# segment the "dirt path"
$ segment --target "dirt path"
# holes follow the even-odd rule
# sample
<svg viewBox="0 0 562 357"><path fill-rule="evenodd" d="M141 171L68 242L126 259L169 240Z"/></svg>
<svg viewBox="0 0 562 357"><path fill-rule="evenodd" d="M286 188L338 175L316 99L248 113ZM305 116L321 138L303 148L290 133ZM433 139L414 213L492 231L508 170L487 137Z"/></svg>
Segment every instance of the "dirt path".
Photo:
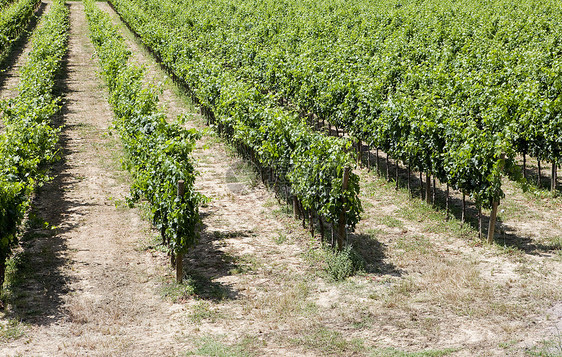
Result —
<svg viewBox="0 0 562 357"><path fill-rule="evenodd" d="M160 103L164 111L167 115L169 119L174 119L183 114L193 116L197 110L183 100L174 86L171 78L156 64L147 50L139 44L133 33L128 30L121 21L118 14L114 11L109 3L105 2L101 2L97 5L111 17L114 23L122 28L122 34L132 52L131 60L134 64L145 66L147 72L145 76L147 83L158 87L162 92L160 96ZM193 121L186 123L190 127L194 127Z"/></svg>
<svg viewBox="0 0 562 357"><path fill-rule="evenodd" d="M20 70L25 63L28 55L31 49L31 41L20 41L19 45L14 50L14 52L8 60L10 63L5 70L5 72L0 72L0 100L10 99L16 97L18 93L18 86L20 79Z"/></svg>
<svg viewBox="0 0 562 357"><path fill-rule="evenodd" d="M192 324L185 334L194 336L196 346L199 339L218 338L233 344L249 336L252 340L261 334L277 334L283 326L273 323L279 314L286 314L284 303L299 305L302 301L291 301L299 280L305 278L307 264L302 255L306 249L293 242L303 232L286 214L281 213L273 193L256 180L255 172L208 128L199 114L194 114L194 108L161 68L120 21L118 16L107 3L98 3L101 9L108 13L117 25L121 26L122 32L133 54L133 62L146 66L148 82L162 84L161 104L171 119L185 113L190 119L185 126L202 130L204 134L193 155L197 163L196 168L200 174L196 182L196 189L209 198L210 202L201 208L204 227L200 243L187 255L187 271L195 289L193 293L196 299L186 302ZM284 349L277 343L270 340L272 355L277 355ZM280 302L280 306L275 306L273 312L265 311L271 307L258 306L265 301L267 306ZM209 314L210 318L197 318L192 315L203 308L203 315ZM220 323L215 323L214 315L223 317ZM292 353L299 355L293 347ZM269 316L265 321L263 315Z"/></svg>
<svg viewBox="0 0 562 357"><path fill-rule="evenodd" d="M353 242L362 252L369 251L364 247L368 241L375 242L383 263L371 266L369 270L382 273L374 276L372 282L360 282L362 288L357 290L357 297L376 296L369 309L385 332L381 337L390 345L398 343L454 348L462 347L454 356L486 355L495 356L524 356L526 350L541 344L542 340L557 339L557 326L562 326L562 316L559 312L562 300L562 261L556 248L533 249L529 251L519 250L508 242L505 246L489 246L477 240L477 233L467 225L462 229L458 220L444 221L444 211L436 211L417 198L411 199L406 190L395 192L394 185L363 170L361 177L362 185L361 199L365 207L363 219L359 224ZM504 206L512 203L512 196L503 201ZM381 284L389 284L391 289L381 289ZM552 210L547 204L542 210ZM367 256L368 261L378 262Z"/></svg>
<svg viewBox="0 0 562 357"><path fill-rule="evenodd" d="M135 249L139 239L150 233L146 224L135 210L124 209L119 205L128 193L126 178L117 164L119 148L113 137L106 135L113 116L105 98L107 94L97 73L99 69L93 57L93 48L88 38L88 31L82 3L70 2L71 30L65 84L64 130L62 134L64 161L57 166L57 179L38 194L35 210L41 219L55 226L51 235L40 227L29 230L22 256L34 265L35 272L28 272L27 280L21 290L29 290L10 313L12 318L22 318L30 324L25 337L0 347L0 355L43 355L47 356L78 355L100 356L105 355L174 355L182 344L174 341L174 334L181 329L181 319L174 317L181 306L163 302L157 294L152 278L158 266L150 254Z"/></svg>
<svg viewBox="0 0 562 357"><path fill-rule="evenodd" d="M5 66L6 66L0 74L0 100L13 98L17 96L18 92L17 87L19 83L20 75L20 70L25 63L28 55L31 49L31 41L28 41L29 37L24 35L21 39L16 42L11 54L6 60ZM35 15L40 16L44 11L48 11L48 4L42 3ZM32 31L36 22L34 19L33 21L28 27L28 31Z"/></svg>
<svg viewBox="0 0 562 357"><path fill-rule="evenodd" d="M18 87L20 79L20 70L25 63L28 55L31 49L31 43L29 40L30 35L23 35L14 45L12 51L2 64L2 66L0 73L0 101L10 99L16 97L18 94ZM27 31L31 33L35 27L39 18L44 11L47 11L48 4L43 2L35 12L35 18L32 19L27 27ZM0 116L0 133L4 131L4 126Z"/></svg>
<svg viewBox="0 0 562 357"><path fill-rule="evenodd" d="M215 135L206 128L200 115L194 113L194 109L174 90L171 80L147 52L133 37L130 32L125 29L118 16L107 3L97 3L101 9L110 14L116 24L120 26L127 43L133 54L132 58L133 62L145 66L147 70L146 82L154 84L159 83L163 86L160 99L161 106L171 119L183 114L188 115L191 119L186 125L190 127L195 127L206 132L203 139L199 143L194 155L200 176L197 180L197 190L212 200L202 210L202 214L207 233L220 232L232 236L232 232L250 232L264 238L260 241L268 241L271 235L284 230L284 224L258 211L266 201L275 197L256 181L252 172L242 172L248 165L240 159L223 143L218 140ZM252 242L260 247L264 242Z"/></svg>
<svg viewBox="0 0 562 357"><path fill-rule="evenodd" d="M335 355L410 356L405 351L434 350L422 355L485 356L522 356L546 339L555 340L557 328L562 329L562 255L554 249L532 248L527 251L483 245L473 240L474 230L458 228L458 221L444 222L442 214L362 170L363 219L350 239L366 265L363 272L340 283L333 283L322 270L322 259L316 238L312 239L263 185L257 182L255 172L204 125L203 120L161 69L120 22L106 2L97 3L121 27L133 55L133 61L147 66L148 82L162 82L161 104L171 119L183 113L190 118L188 125L205 131L194 154L200 172L196 188L211 200L201 209L204 226L200 242L185 258L186 285L175 284L165 256L158 247L158 238L142 218L142 209L129 209L125 203L129 177L119 168L120 148L116 137L107 134L112 117L91 45L81 2L71 2L70 54L62 91L67 93L61 121L65 123L62 139L65 160L55 168L57 178L38 193L18 261L20 286L12 292L14 304L4 315L3 321L25 320L22 336L0 346L0 355L91 356L163 356L192 354L238 356L304 356ZM506 220L517 220L512 213L525 215L506 199ZM558 200L543 210L549 212L548 222L557 220Z"/></svg>
<svg viewBox="0 0 562 357"><path fill-rule="evenodd" d="M87 24L81 3L70 1L71 23L64 115L65 128L62 134L64 161L56 167L57 178L40 192L33 208L39 223L30 227L23 244L21 269L33 265L38 271L22 273L23 283L15 293L25 296L5 314L5 318L22 319L28 324L24 336L0 347L1 355L87 355L160 356L175 355L197 347L202 339L229 333L229 341L235 341L253 331L277 330L279 326L257 321L252 318L239 313L257 293L254 284L255 280L232 272L249 270L259 267L261 284L267 286L275 273L287 266L277 267L275 260L281 256L297 270L302 264L301 249L291 243L274 241L284 232L284 223L272 216L273 197L263 186L255 183L250 169L212 135L205 135L194 155L201 173L196 187L212 200L202 209L205 227L200 244L186 258L186 268L193 290L184 295L182 288L160 280L171 275L164 262L165 255L157 251L143 251L138 244L154 234L135 210L126 209L127 177L119 168L119 146L113 137L107 134L112 115L106 99L106 91L97 74L98 69L87 34ZM162 103L174 116L185 104L168 87L162 97ZM236 316L217 327L211 323L201 324L201 317L191 311L201 311L202 315L218 313L215 309L221 309L220 314ZM138 61L149 67L149 78L163 77L156 65L141 55L137 44L129 41ZM175 304L159 296L159 292L181 299L184 304ZM276 292L287 290L282 284L274 284ZM194 125L203 126L200 117L194 116ZM215 308L213 301L227 301ZM51 224L46 230L43 221Z"/></svg>
<svg viewBox="0 0 562 357"><path fill-rule="evenodd" d="M207 227L202 246L215 249L217 253L197 247L197 256L214 256L222 251L237 261L250 262L252 277L224 276L213 259L207 263L211 274L220 277L211 281L231 288L224 294L240 291L239 301L229 301L207 306L208 313L230 316L219 323L204 321L209 333L229 329L239 340L257 331L263 331L265 350L274 354L301 353L309 341L300 339L312 333L311 339L322 339L317 330L332 332L334 340L346 341L339 333L364 340L367 345L378 344L416 350L423 348L444 348L459 349L454 355L465 356L485 352L493 355L511 354L520 356L526 348L553 336L553 328L561 322L557 288L562 281L562 268L559 259L537 259L523 255L498 254L497 250L476 246L465 238L474 234L458 228L458 222L444 222L441 213L433 213L416 200L410 201L371 175L362 174L362 200L365 205L364 219L360 224L353 243L362 252L367 263L367 276L351 278L351 287L335 287L318 280L306 268L307 262L302 259L303 245L271 244L277 237L299 235L295 222L285 219L284 228L264 215L264 203L272 199L270 195L251 189L249 195L239 194L236 189L247 190L243 183L250 178L237 178L237 164L228 158L222 145L207 135L203 140L212 150L198 149L195 155L200 162L201 177L198 188L214 200L203 210ZM124 31L137 62L146 65L151 79L158 82L165 76L128 31ZM182 102L168 85L163 88L163 103L176 115L181 114ZM105 2L99 6L110 14L118 25L119 19ZM270 305L282 306L288 300L293 306L286 311L280 311ZM270 277L284 270L292 273L276 279ZM239 309L250 310L245 317L235 315ZM530 289L536 293L532 300L524 299ZM365 325L349 332L350 324ZM280 320L276 329L269 325L275 319ZM312 319L306 323L301 320L303 313ZM208 237L212 231L218 239L214 242ZM283 334L293 340L289 348ZM318 309L314 314L301 306ZM354 353L352 349L339 351L343 354ZM309 280L302 286L297 285L298 280ZM224 195L231 196L232 202L224 201ZM200 118L194 118L194 122L201 128ZM332 308L340 304L346 307L341 310ZM192 260L197 271L199 261ZM232 326L231 319L235 320L239 327ZM222 176L232 183L225 185ZM232 168L225 173L225 164ZM238 227L239 232L233 232L232 227ZM549 207L543 211L555 212ZM544 274L545 266L551 272Z"/></svg>

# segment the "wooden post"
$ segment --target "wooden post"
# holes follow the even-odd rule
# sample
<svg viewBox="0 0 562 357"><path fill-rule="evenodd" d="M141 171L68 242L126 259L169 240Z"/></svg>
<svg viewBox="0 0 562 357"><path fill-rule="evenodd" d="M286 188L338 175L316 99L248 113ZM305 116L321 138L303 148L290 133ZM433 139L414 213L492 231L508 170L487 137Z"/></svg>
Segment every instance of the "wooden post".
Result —
<svg viewBox="0 0 562 357"><path fill-rule="evenodd" d="M0 264L0 290L3 290L3 286L5 279L6 267L6 263L5 261L1 261Z"/></svg>
<svg viewBox="0 0 562 357"><path fill-rule="evenodd" d="M430 176L428 172L426 172L426 202L427 204L431 204L431 185Z"/></svg>
<svg viewBox="0 0 562 357"><path fill-rule="evenodd" d="M179 253L177 253L175 258L176 278L176 282L178 283L182 283L183 279L183 255ZM179 180L177 186L177 196L181 198L180 199L184 197L185 191L185 181L183 180Z"/></svg>
<svg viewBox="0 0 562 357"><path fill-rule="evenodd" d="M411 173L409 163L406 168L407 172L407 187L409 195L410 197L411 195Z"/></svg>
<svg viewBox="0 0 562 357"><path fill-rule="evenodd" d="M523 152L523 178L525 179L527 178L526 171L526 154L527 153Z"/></svg>
<svg viewBox="0 0 562 357"><path fill-rule="evenodd" d="M552 166L551 185L551 191L554 193L556 191L557 187L557 170L556 161L553 161Z"/></svg>
<svg viewBox="0 0 562 357"><path fill-rule="evenodd" d="M387 152L386 157L386 178L388 182L390 179L389 172L389 168L390 164L389 163L389 156Z"/></svg>
<svg viewBox="0 0 562 357"><path fill-rule="evenodd" d="M420 188L420 199L422 200L424 199L423 192L423 176L422 171L419 172Z"/></svg>
<svg viewBox="0 0 562 357"><path fill-rule="evenodd" d="M494 242L494 237L496 220L497 214L498 202L494 201L492 205L492 210L490 216L489 226L488 231L488 243L491 244Z"/></svg>
<svg viewBox="0 0 562 357"><path fill-rule="evenodd" d="M376 166L377 174L380 174L379 165L379 149L377 146L376 151Z"/></svg>
<svg viewBox="0 0 562 357"><path fill-rule="evenodd" d="M345 211L341 211L339 215L338 230L337 242L339 251L343 251L343 244L346 233L346 215ZM346 167L344 171L342 187L343 191L347 190L348 186L350 171L351 171L349 167Z"/></svg>
<svg viewBox="0 0 562 357"><path fill-rule="evenodd" d="M296 196L293 196L293 205L294 219L298 219L300 214L299 213L298 201Z"/></svg>
<svg viewBox="0 0 562 357"><path fill-rule="evenodd" d="M399 186L399 172L398 161L396 161L395 170L395 182L396 180L395 186L395 190L398 190Z"/></svg>
<svg viewBox="0 0 562 357"><path fill-rule="evenodd" d="M434 206L436 202L436 179L434 174L432 179L433 181L432 198L432 202Z"/></svg>
<svg viewBox="0 0 562 357"><path fill-rule="evenodd" d="M481 203L479 203L477 204L478 208L478 218L479 234L479 238L481 241L482 237L482 208Z"/></svg>
<svg viewBox="0 0 562 357"><path fill-rule="evenodd" d="M368 145L366 149L367 153L367 169L369 173L371 169L371 153L370 148Z"/></svg>
<svg viewBox="0 0 562 357"><path fill-rule="evenodd" d="M162 226L160 229L160 233L162 238L162 242L166 245L170 244L169 243L165 233L165 226L163 223Z"/></svg>
<svg viewBox="0 0 562 357"><path fill-rule="evenodd" d="M177 283L182 283L183 281L183 256L182 254L178 254L176 258L176 279Z"/></svg>
<svg viewBox="0 0 562 357"><path fill-rule="evenodd" d="M466 209L466 195L463 191L462 199L462 203L461 220L461 224L463 224L465 223Z"/></svg>
<svg viewBox="0 0 562 357"><path fill-rule="evenodd" d="M313 209L310 209L309 214L309 228L311 235L311 237L314 237L315 232L314 223L314 216Z"/></svg>
<svg viewBox="0 0 562 357"><path fill-rule="evenodd" d="M323 219L321 215L318 215L319 228L321 236L321 241L323 242L325 238L325 232Z"/></svg>
<svg viewBox="0 0 562 357"><path fill-rule="evenodd" d="M361 168L362 166L362 145L361 140L358 140L357 143L357 163Z"/></svg>
<svg viewBox="0 0 562 357"><path fill-rule="evenodd" d="M333 248L335 245L337 240L336 237L335 228L334 223L331 223L330 228L331 226L331 247Z"/></svg>
<svg viewBox="0 0 562 357"><path fill-rule="evenodd" d="M541 164L539 159L538 162L538 172L537 185L540 189L541 185Z"/></svg>
<svg viewBox="0 0 562 357"><path fill-rule="evenodd" d="M301 201L297 200L298 204L298 206L299 214L302 219L302 226L304 230L306 227L305 223L306 215L306 210L305 210L303 205Z"/></svg>
<svg viewBox="0 0 562 357"><path fill-rule="evenodd" d="M491 244L494 242L494 237L495 229L497 214L497 210L499 203L498 201L494 201L493 203L492 201L492 210L490 216L488 232L488 243ZM504 169L503 168L505 164L505 158L506 158L504 153L502 153L500 159L502 160L501 163L500 171Z"/></svg>
<svg viewBox="0 0 562 357"><path fill-rule="evenodd" d="M446 221L448 221L450 217L449 218L450 211L449 207L450 199L450 189L448 181L446 184Z"/></svg>

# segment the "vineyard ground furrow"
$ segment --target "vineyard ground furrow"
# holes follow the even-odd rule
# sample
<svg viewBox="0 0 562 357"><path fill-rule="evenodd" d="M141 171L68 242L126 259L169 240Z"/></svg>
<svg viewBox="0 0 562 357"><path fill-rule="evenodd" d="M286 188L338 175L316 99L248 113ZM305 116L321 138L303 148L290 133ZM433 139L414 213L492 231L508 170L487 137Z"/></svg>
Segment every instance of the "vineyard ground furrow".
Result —
<svg viewBox="0 0 562 357"><path fill-rule="evenodd" d="M17 87L19 83L20 74L20 70L26 60L28 54L31 49L31 44L28 40L29 36L23 35L14 45L12 51L3 64L4 66L3 71L0 71L0 100L10 99L16 97L18 93ZM48 5L42 2L35 14L35 18L31 21L26 30L31 33L37 22L37 19L46 11L48 11Z"/></svg>
<svg viewBox="0 0 562 357"><path fill-rule="evenodd" d="M374 283L365 283L361 277L353 280L355 285L346 292L320 282L306 283L311 295L307 298L319 305L322 325L331 331L341 331L342 315L347 315L349 319L366 319L376 327L379 340L390 346L414 345L435 348L462 346L456 355L461 356L486 352L492 355L501 355L506 352L500 345L505 341L513 341L514 350L522 351L525 347L555 335L556 317L553 322L546 319L552 312L549 306L557 304L561 267L555 251L545 248L529 247L528 254L509 250L517 243L507 240L504 254L474 242L474 228L458 229L458 222L444 222L441 213L434 213L423 202L410 202L403 193L396 193L391 186L363 171L362 178L362 200L365 204L365 218L358 226L357 233L351 236L352 242L370 265L366 270L375 274ZM323 307L343 301L353 301L353 307L325 311ZM537 297L525 304L520 301L529 285L537 293ZM364 338L371 343L373 337L370 333L366 331L347 332L350 338ZM234 239L228 239L227 252L231 243L238 245L237 250L247 249ZM261 247L253 245L252 252L262 256ZM307 333L295 327L293 338L298 339L297 334ZM225 303L216 308L221 312L228 310ZM550 218L556 219L556 212L549 209ZM548 269L551 273L543 277L541 269ZM556 239L551 233L543 236ZM543 255L549 258L537 258L536 254ZM507 198L505 204L514 205ZM526 264L529 271L521 271ZM390 285L389 290L379 285ZM312 332L318 326L309 326ZM143 52L140 47L133 52Z"/></svg>
<svg viewBox="0 0 562 357"><path fill-rule="evenodd" d="M265 356L529 356L531 352L561 352L562 308L561 198L525 194L513 182L504 182L507 196L502 202L496 244L489 246L477 240L473 221L460 229L458 220L445 221L443 211L437 211L382 178L359 168L364 216L349 239L365 268L341 282L333 282L326 270L326 252L319 248L318 234L314 239L259 180L259 175L208 127L180 86L176 85L105 1L96 4L118 25L132 53L132 62L147 66L146 84L162 82L160 101L169 120L184 113L188 125L204 132L193 153L198 173L196 189L211 199L200 210L203 223L201 239L184 258L185 284L177 285L157 233L149 226L145 206L130 209L126 203L131 178L121 167L122 147L111 124L113 116L90 39L82 2L69 2L71 21L69 52L60 90L65 95L62 113L55 123L64 125L61 134L62 161L54 168L55 179L38 191L13 268L10 307L0 314L0 356L181 356L188 355Z"/></svg>
<svg viewBox="0 0 562 357"><path fill-rule="evenodd" d="M150 232L149 224L140 218L138 211L123 208L124 200L128 193L127 176L119 167L120 147L115 138L107 135L112 116L103 82L98 75L99 69L94 60L82 3L69 1L71 28L68 59L63 86L66 94L63 110L64 129L61 134L63 160L55 169L57 179L41 190L36 199L34 212L37 216L27 231L23 250L19 255L22 266L34 267L19 272L26 283L16 288L15 294L21 294L14 307L5 317L25 321L30 325L26 337L0 346L1 355L124 355L158 355L171 353L182 346L174 342L174 334L180 329L179 320L174 318L174 310L182 308L160 300L154 289L153 275L157 274L158 266L151 254L135 249L139 238ZM40 223L35 222L50 222L47 229ZM42 300L47 306L37 305Z"/></svg>
<svg viewBox="0 0 562 357"><path fill-rule="evenodd" d="M542 176L543 187L539 189L534 183L537 176L537 160L527 158L527 174L530 179L529 192L524 192L522 185L506 177L502 178L502 184L505 188L506 196L499 205L499 218L495 231L496 243L504 244L508 243L525 250L534 249L524 247L542 244L534 240L538 239L543 242L556 239L562 231L562 212L558 209L562 204L562 197L559 195L555 197L546 188L551 175L543 169ZM379 172L377 176L375 165L376 151L371 151L371 169L370 175L377 178L365 176L365 180L387 180L391 186L395 185L395 168L398 163L390 158L389 178L386 177L386 154L379 150ZM461 224L462 210L462 193L450 187L449 200L450 218ZM420 188L419 172L410 172L411 196L418 204L425 200L425 173L423 177L423 181ZM478 212L477 205L467 195L466 200L466 224L471 226L477 233L478 227ZM445 215L446 201L446 185L437 179L435 189L432 182L431 190L436 190L436 202L432 202L435 207ZM408 180L407 170L402 164L399 164L399 188L406 189ZM488 233L490 209L482 209L482 234L485 238ZM366 162L367 150L363 154ZM424 194L424 199L420 199L420 194ZM368 170L364 167L364 171Z"/></svg>
<svg viewBox="0 0 562 357"><path fill-rule="evenodd" d="M365 251L365 242L376 241L381 246L386 258L382 267L410 282L412 286L402 286L410 297L383 307L378 312L383 315L386 308L390 307L390 321L396 318L396 311L413 311L417 318L433 319L434 331L440 331L434 339L442 339L442 343L463 340L463 347L475 351L481 348L494 356L491 335L497 340L522 340L517 346L532 345L532 339L556 335L556 327L562 323L562 315L552 315L551 307L559 305L560 294L558 287L562 281L562 263L559 257L556 228L561 215L555 208L559 203L544 199L534 203L520 192L503 200L507 210L501 214L502 220L501 230L510 229L497 237L498 244L491 249L478 240L476 230L466 225L462 229L456 221L443 222L443 212L436 212L424 203L409 199L406 190L396 192L392 185L363 171L361 178L365 216L352 239L359 251ZM535 293L533 299L523 300L528 288ZM507 181L507 188L510 192L518 190ZM545 216L541 220L533 221L534 214ZM521 225L531 227L532 232L521 229ZM412 337L397 331L405 340ZM392 330L397 322L390 322L388 328ZM437 300L440 306L434 306Z"/></svg>
<svg viewBox="0 0 562 357"><path fill-rule="evenodd" d="M24 34L19 40L14 43L11 53L2 61L0 63L2 66L2 70L0 70L0 101L10 99L16 97L18 93L17 87L20 79L20 70L26 60L28 54L31 49L31 44L28 40L30 35ZM27 33L30 34L37 24L38 20L45 11L47 6L46 2L41 4L35 12L35 17L31 20L26 29ZM4 132L4 124L0 118L0 133Z"/></svg>
<svg viewBox="0 0 562 357"><path fill-rule="evenodd" d="M132 61L140 65L145 65L147 69L146 78L147 82L152 84L161 85L160 89L162 90L161 99L161 103L164 107L166 113L171 120L185 113L185 109L183 108L185 105L174 92L171 86L166 84L172 81L166 74L159 70L146 59L149 55L148 51L134 40L134 35L129 31L127 30L123 31L123 35L132 51ZM114 23L122 26L122 24L119 17L107 2L100 2L96 4L113 19Z"/></svg>
<svg viewBox="0 0 562 357"><path fill-rule="evenodd" d="M257 212L264 204L276 199L257 180L247 163L238 157L212 132L208 132L199 143L194 155L198 163L197 170L201 173L196 182L197 191L212 199L210 203L201 208L205 229L203 233L205 241L216 235L234 238L243 238L244 243L232 241L238 245L248 246L240 249L260 250L263 255L272 247L271 240L284 230L284 225L261 212ZM104 1L97 5L112 17L114 23L120 26L124 37L133 54L133 61L147 67L147 83L161 83L162 94L159 99L170 119L182 115L188 115L191 119L184 125L202 130L207 130L203 118L198 114L193 114L196 110L185 95L159 66L134 35L126 27L112 8ZM289 245L285 250L295 256L302 252ZM199 248L196 246L190 256L197 265L195 258L199 253ZM251 237L264 237L264 239L247 241ZM293 268L298 269L299 264L294 264ZM191 111L186 111L186 106ZM244 237L248 233L250 237Z"/></svg>
<svg viewBox="0 0 562 357"><path fill-rule="evenodd" d="M190 119L185 126L200 129L205 132L192 156L197 160L196 169L200 174L196 181L196 189L209 198L210 202L200 209L204 228L201 234L201 241L187 254L184 268L191 279L204 286L204 290L195 292L203 302L187 301L188 309L197 309L208 304L204 301L223 300L222 304L212 307L211 313L229 317L216 326L212 323L199 323L183 327L185 336L198 336L191 341L219 336L228 330L228 344L265 333L279 337L267 339L265 355L279 355L282 351L297 356L302 354L296 346L283 348L276 339L281 337L283 331L293 329L306 330L308 323L288 322L272 326L277 314L293 313L282 311L266 312L262 310L277 301L291 304L290 297L296 290L313 288L315 282L305 283L309 273L306 268L307 263L302 257L304 248L291 242L301 229L295 224L287 231L291 219L280 213L274 195L261 184L249 164L235 154L232 149L212 132L206 129L205 121L193 108L182 89L177 87L138 40L126 27L108 3L98 3L99 7L111 16L115 23L121 27L123 35L133 53L133 62L146 66L148 82L163 84L160 100L170 118L187 113ZM232 271L252 269L251 276L245 276ZM242 311L252 312L247 317ZM287 306L273 307L277 310ZM185 112L186 106L192 112Z"/></svg>

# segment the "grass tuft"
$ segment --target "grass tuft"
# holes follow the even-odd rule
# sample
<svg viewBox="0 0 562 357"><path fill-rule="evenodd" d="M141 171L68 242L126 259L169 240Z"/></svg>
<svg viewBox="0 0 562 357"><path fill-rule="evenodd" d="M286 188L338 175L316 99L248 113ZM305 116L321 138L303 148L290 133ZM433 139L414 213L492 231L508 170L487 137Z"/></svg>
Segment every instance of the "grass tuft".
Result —
<svg viewBox="0 0 562 357"><path fill-rule="evenodd" d="M17 320L13 319L9 319L4 323L0 324L0 341L7 342L15 340L25 335L26 327L23 323Z"/></svg>
<svg viewBox="0 0 562 357"><path fill-rule="evenodd" d="M207 321L214 322L221 317L220 312L215 309L209 302L205 301L200 301L195 305L193 306L192 311L190 315L190 320L196 323L200 323L205 320Z"/></svg>
<svg viewBox="0 0 562 357"><path fill-rule="evenodd" d="M341 281L350 276L363 269L364 265L364 262L360 256L354 251L352 246L350 245L344 248L341 252L334 251L331 249L325 249L325 264L326 262L325 270L332 279L336 281Z"/></svg>
<svg viewBox="0 0 562 357"><path fill-rule="evenodd" d="M531 356L550 357L558 357L562 356L562 334L558 333L557 335L550 339L541 341L538 345L531 348L526 351L527 355Z"/></svg>
<svg viewBox="0 0 562 357"><path fill-rule="evenodd" d="M256 355L250 350L255 342L250 338L243 339L240 343L233 345L227 345L220 341L215 337L203 337L197 343L197 347L195 350L187 352L186 355L189 356L195 355L202 356L225 357L250 357Z"/></svg>
<svg viewBox="0 0 562 357"><path fill-rule="evenodd" d="M374 357L437 357L446 356L459 350L458 349L452 348L445 349L441 350L430 350L415 352L408 352L402 351L392 348L383 348L372 351L371 356Z"/></svg>
<svg viewBox="0 0 562 357"><path fill-rule="evenodd" d="M319 327L310 334L306 334L300 337L291 339L291 342L306 349L312 349L318 351L322 351L322 355L343 355L358 354L364 352L366 349L362 340L356 339L348 340L344 338L342 333L330 330L324 327Z"/></svg>

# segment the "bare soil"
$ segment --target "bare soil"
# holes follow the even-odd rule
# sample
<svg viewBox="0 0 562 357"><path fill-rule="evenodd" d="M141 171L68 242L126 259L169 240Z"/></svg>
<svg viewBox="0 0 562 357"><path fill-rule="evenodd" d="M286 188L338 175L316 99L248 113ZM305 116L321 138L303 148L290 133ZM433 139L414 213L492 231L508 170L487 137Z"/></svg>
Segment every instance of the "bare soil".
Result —
<svg viewBox="0 0 562 357"><path fill-rule="evenodd" d="M533 196L506 180L507 197L502 203L496 245L487 245L478 240L473 218L461 228L457 217L445 222L443 210L433 208L364 169L359 170L362 182L363 219L349 239L365 268L343 282L335 282L323 271L325 255L318 242L293 219L290 210L257 180L255 172L212 132L205 129L204 121L182 93L123 25L107 3L98 3L120 25L137 62L147 67L149 83L162 83L161 105L171 119L183 113L191 119L187 125L205 130L194 155L200 175L196 187L211 200L201 208L204 226L199 244L185 257L186 284L175 285L166 254L159 248L157 236L144 218L142 207L131 209L126 206L128 176L120 168L121 149L110 128L112 116L89 39L82 3L71 1L71 43L63 89L66 103L60 121L65 123L62 140L64 160L55 167L56 179L38 193L12 275L21 282L12 289L13 301L2 318L5 327L12 320L24 320L18 338L4 338L0 355L173 356L177 355L280 356L355 355L390 356L525 356L534 353L561 355L560 331L562 327L562 260L561 247L562 201L542 193Z"/></svg>
<svg viewBox="0 0 562 357"><path fill-rule="evenodd" d="M35 16L30 22L26 29L26 31L12 46L12 50L4 60L0 62L0 101L12 99L16 97L18 93L18 86L20 79L20 72L21 68L25 62L32 45L29 40L29 35L33 30L37 24L37 20L45 10L48 5L47 3L42 3L35 12ZM0 133L4 131L4 126L0 117Z"/></svg>
<svg viewBox="0 0 562 357"><path fill-rule="evenodd" d="M151 253L136 249L136 243L150 232L148 224L140 218L137 211L120 207L128 192L127 178L120 170L113 150L120 150L114 138L108 135L112 113L105 97L106 91L99 76L93 48L88 38L88 30L82 3L70 2L71 29L66 76L63 80L65 101L62 117L64 128L61 136L63 161L55 167L56 179L38 194L34 207L39 220L49 222L51 228L33 227L24 241L22 254L37 272L29 272L18 300L12 311L7 311L7 317L22 319L30 325L25 337L2 345L0 355L13 355L75 356L82 355L100 356L107 355L166 355L181 350L181 344L176 343L174 336L180 328L177 316L183 307L160 300L151 277L159 272Z"/></svg>
<svg viewBox="0 0 562 357"><path fill-rule="evenodd" d="M20 71L26 60L28 54L31 49L31 43L27 34L33 30L37 22L34 18L27 28L27 32L14 44L11 52L5 60L3 61L0 73L0 100L10 99L16 97L18 92L17 87L19 83ZM42 3L39 7L35 14L39 18L48 6L46 3Z"/></svg>

